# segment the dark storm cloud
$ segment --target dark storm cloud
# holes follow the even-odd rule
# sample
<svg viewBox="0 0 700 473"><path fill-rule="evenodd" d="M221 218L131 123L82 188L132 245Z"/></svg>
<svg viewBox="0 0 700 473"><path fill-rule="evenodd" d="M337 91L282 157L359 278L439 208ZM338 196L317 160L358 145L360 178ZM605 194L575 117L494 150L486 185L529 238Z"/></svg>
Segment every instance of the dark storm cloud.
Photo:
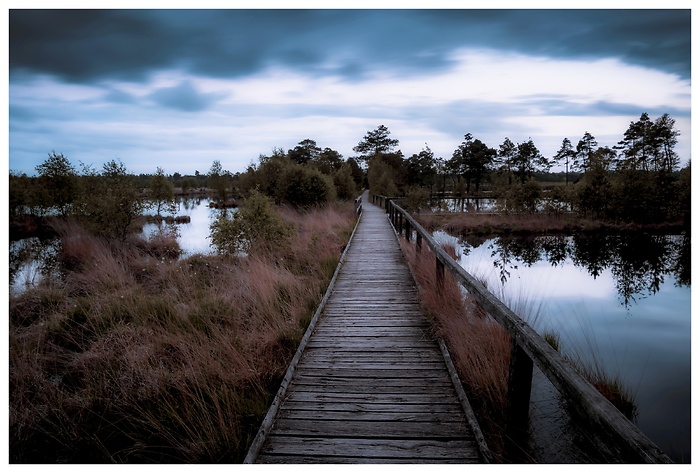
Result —
<svg viewBox="0 0 700 473"><path fill-rule="evenodd" d="M48 73L73 82L86 82L103 79L143 80L151 72L168 68L180 68L194 73L217 77L230 77L250 74L272 65L282 65L315 74L333 74L351 78L360 78L376 69L390 69L398 73L427 73L450 65L450 53L461 47L482 47L550 57L595 59L613 57L629 63L660 69L690 78L690 10L275 10L56 10L10 10L10 77L23 70Z"/></svg>
<svg viewBox="0 0 700 473"><path fill-rule="evenodd" d="M184 81L178 85L173 87L167 87L159 89L150 95L150 98L160 105L165 107L187 112L201 111L204 110L221 97L219 94L206 94L198 92L189 81Z"/></svg>

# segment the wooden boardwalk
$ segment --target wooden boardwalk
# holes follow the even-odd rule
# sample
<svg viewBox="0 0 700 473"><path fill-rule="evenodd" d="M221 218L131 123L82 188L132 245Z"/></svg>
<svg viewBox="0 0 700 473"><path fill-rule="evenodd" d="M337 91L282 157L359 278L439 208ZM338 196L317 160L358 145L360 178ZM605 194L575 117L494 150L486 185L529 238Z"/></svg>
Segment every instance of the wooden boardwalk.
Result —
<svg viewBox="0 0 700 473"><path fill-rule="evenodd" d="M298 364L269 432L253 461L260 463L469 463L481 461L478 430L476 436L465 413L463 393L456 390L439 345L433 336L417 300L417 291L396 237L384 212L379 208L365 202L363 214L330 297Z"/></svg>

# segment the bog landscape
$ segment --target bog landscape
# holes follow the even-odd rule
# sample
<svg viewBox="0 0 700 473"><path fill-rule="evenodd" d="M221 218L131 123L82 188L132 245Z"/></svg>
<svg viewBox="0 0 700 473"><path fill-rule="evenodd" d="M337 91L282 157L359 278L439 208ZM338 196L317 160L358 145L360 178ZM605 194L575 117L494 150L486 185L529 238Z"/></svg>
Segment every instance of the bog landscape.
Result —
<svg viewBox="0 0 700 473"><path fill-rule="evenodd" d="M586 9L566 28L511 37L505 27L528 17L541 26L570 12L491 10L421 11L347 10L193 11L185 24L182 11L12 10L10 20L9 288L9 463L123 463L691 463L691 164L689 146L689 52L670 57L659 44L686 44L688 11L612 11L606 22ZM100 44L102 55L92 54L69 33L37 32L57 17ZM581 81L545 80L550 71L579 72L578 60L610 75L610 84L581 71ZM623 27L625 23L666 25L644 40ZM378 43L339 34L360 24ZM613 70L638 76L637 85L616 86ZM470 49L479 30L492 50ZM498 68L507 63L522 65L522 77ZM643 52L618 46L635 40L647 45ZM607 46L591 40L591 30L611 39ZM246 22L270 26L268 39ZM566 32L590 39L584 50ZM293 20L310 26L304 33L290 27ZM561 49L551 50L552 35L562 38ZM105 30L122 39L118 50ZM119 150L103 152L104 141Z"/></svg>
<svg viewBox="0 0 700 473"><path fill-rule="evenodd" d="M102 170L76 169L64 155L53 153L37 169L39 176L10 175L12 249L10 320L11 324L12 450L16 460L73 461L241 461L330 280L358 217L352 202L366 185L371 196L389 196L426 228L442 234L443 244L461 264L495 267L498 278L489 281L487 272L474 272L530 324L542 323L542 336L568 356L573 365L632 421L640 414L638 379L622 376L628 369L590 342L600 327L574 337L575 346L568 346L556 323L557 314L546 311L546 296L506 291L515 272L540 266L583 268L594 279L610 272L617 295L605 310L625 306L630 313L617 316L635 320L634 312L672 288L690 288L690 166L680 169L671 144L654 139L655 147L645 146L634 130L650 130L674 140L673 120L666 115L652 122L646 114L630 126L620 151L597 147L594 137L586 133L575 148L566 138L554 159L566 160L572 172L553 174L532 141L515 145L507 137L497 151L467 134L450 160L439 162L428 147L404 160L386 126L369 131L355 148L365 158L342 160L337 152L307 139L289 151L277 150L243 173L231 174L215 161L206 175L132 175L121 163L109 162ZM416 265L426 273L421 302L437 333L446 337L494 453L503 456L510 347L507 332L486 321L479 305L453 286L449 299L438 297L429 271ZM199 249L183 251L180 228L195 225L188 216L202 207L208 216ZM654 322L682 320L690 305L672 306ZM572 319L581 307L572 299L568 310ZM475 260L472 254L485 246L489 249ZM646 360L629 360L630 369ZM555 285L547 296L558 298Z"/></svg>

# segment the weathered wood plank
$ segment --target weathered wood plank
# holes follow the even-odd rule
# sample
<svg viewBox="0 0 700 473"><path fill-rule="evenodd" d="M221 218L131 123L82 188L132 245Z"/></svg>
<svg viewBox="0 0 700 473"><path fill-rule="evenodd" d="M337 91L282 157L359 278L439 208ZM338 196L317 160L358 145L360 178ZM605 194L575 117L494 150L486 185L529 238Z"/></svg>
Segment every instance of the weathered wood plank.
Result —
<svg viewBox="0 0 700 473"><path fill-rule="evenodd" d="M354 457L340 456L320 456L316 455L312 456L290 455L261 455L259 458L259 463L268 464L320 464L324 463L345 464L414 464L418 462L414 459L408 458L399 458L391 457L387 458L373 457L370 458L361 456ZM442 458L444 459L420 459L420 464L450 464L471 463L462 459Z"/></svg>
<svg viewBox="0 0 700 473"><path fill-rule="evenodd" d="M286 397L285 400L301 402L309 401L322 402L338 402L343 403L347 402L368 403L387 403L424 404L449 404L459 402L455 394L445 393L438 398L431 394L381 393L351 393L319 392L308 392L291 390Z"/></svg>
<svg viewBox="0 0 700 473"><path fill-rule="evenodd" d="M389 369L373 370L351 369L334 369L312 368L306 368L305 373L309 375L331 377L336 376L348 378L357 378L362 379L366 382L379 383L382 379L399 378L415 378L422 379L429 383L433 379L441 379L448 375L446 371L431 369L427 370L405 369Z"/></svg>
<svg viewBox="0 0 700 473"><path fill-rule="evenodd" d="M354 354L347 352L323 352L319 350L314 350L314 352L305 355L303 359L310 362L315 360L315 362L328 360L333 361L347 361L349 356L353 356L352 361L377 361L378 354L374 353L369 355L362 352L355 352ZM440 362L432 357L427 357L420 354L403 354L400 352L388 352L381 355L381 360L389 362L420 362L424 361L431 362Z"/></svg>
<svg viewBox="0 0 700 473"><path fill-rule="evenodd" d="M420 412L405 412L385 411L363 412L344 410L337 410L299 409L289 408L281 411L277 419L300 419L317 420L358 421L385 421L408 422L430 422L439 424L442 423L453 422L457 419L461 419L460 411L455 409L451 412L426 412L421 410Z"/></svg>
<svg viewBox="0 0 700 473"><path fill-rule="evenodd" d="M478 457L474 443L464 440L431 440L377 439L360 439L297 437L278 436L273 434L271 438L270 447L265 453L270 454L305 455L342 456L340 457L353 456L371 458L405 458L418 460L423 459L444 459L448 458L478 461Z"/></svg>
<svg viewBox="0 0 700 473"><path fill-rule="evenodd" d="M305 372L295 378L294 385L315 385L324 386L329 385L346 386L350 387L355 386L360 386L365 387L366 383L358 383L356 378L339 376L328 377L324 376L313 376ZM439 372L440 376L430 380L427 384L424 378L388 378L381 383L381 387L395 387L399 388L415 386L426 387L432 387L434 386L447 388L452 385L449 380L444 379Z"/></svg>
<svg viewBox="0 0 700 473"><path fill-rule="evenodd" d="M338 402L334 403L321 402L317 401L297 401L289 400L285 402L284 407L280 412L284 412L294 410L312 410L318 412L327 412L331 411L335 413L339 412L377 414L379 415L390 414L414 414L418 413L429 414L441 414L452 415L456 418L463 416L463 412L459 406L455 404L422 404L368 403L347 402L343 403Z"/></svg>
<svg viewBox="0 0 700 473"><path fill-rule="evenodd" d="M306 361L302 360L300 364L304 369L308 368L313 369L332 369L341 370L345 369L356 370L393 370L402 369L425 370L438 370L442 372L444 368L444 364L437 362L416 362L394 361L381 360L373 362L365 360L356 360L334 361L329 360L323 361Z"/></svg>
<svg viewBox="0 0 700 473"><path fill-rule="evenodd" d="M441 423L418 421L405 422L401 421L375 420L334 420L282 419L278 418L274 427L276 435L312 436L328 436L331 432L333 436L359 438L393 438L397 437L418 439L422 438L441 439L467 439L468 431L466 421L462 420Z"/></svg>
<svg viewBox="0 0 700 473"><path fill-rule="evenodd" d="M331 382L324 384L319 383L309 384L295 383L287 392L305 392L316 393L320 391L327 393L366 394L383 394L400 392L406 394L425 394L439 396L449 389L449 385L440 384L438 385L429 385L414 383L401 386L386 386L382 385L376 386L368 386L363 383L344 384L338 384Z"/></svg>
<svg viewBox="0 0 700 473"><path fill-rule="evenodd" d="M382 340L361 339L356 336L354 340L344 339L339 340L328 337L324 338L319 337L318 339L312 339L309 345L314 348L326 347L331 348L355 347L369 349L369 350L381 347ZM397 338L392 338L392 340L387 340L384 346L395 350L406 349L431 349L434 342L430 340L415 340L408 338L402 340Z"/></svg>

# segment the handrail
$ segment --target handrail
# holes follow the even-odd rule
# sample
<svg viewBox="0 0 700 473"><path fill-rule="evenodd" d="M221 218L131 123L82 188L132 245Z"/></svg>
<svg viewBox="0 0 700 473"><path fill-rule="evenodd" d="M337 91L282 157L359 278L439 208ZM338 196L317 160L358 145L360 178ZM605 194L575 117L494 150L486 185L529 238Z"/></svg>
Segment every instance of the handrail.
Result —
<svg viewBox="0 0 700 473"><path fill-rule="evenodd" d="M355 210L355 214L358 215L362 212L362 193L361 195L357 197L354 201Z"/></svg>
<svg viewBox="0 0 700 473"><path fill-rule="evenodd" d="M537 365L559 391L570 400L569 404L581 414L593 427L593 437L602 448L611 449L610 440L616 445L613 452L624 462L635 463L672 463L671 459L600 393L559 353L550 346L540 335L446 253L440 244L402 208L390 198L383 196L372 196L373 203L379 203L387 212L398 234L411 241L412 229L416 231L416 247L419 252L424 241L436 256L436 276L439 286L446 268L454 277L472 296L511 336L512 346L508 393L507 436L517 439L527 428L533 362Z"/></svg>

